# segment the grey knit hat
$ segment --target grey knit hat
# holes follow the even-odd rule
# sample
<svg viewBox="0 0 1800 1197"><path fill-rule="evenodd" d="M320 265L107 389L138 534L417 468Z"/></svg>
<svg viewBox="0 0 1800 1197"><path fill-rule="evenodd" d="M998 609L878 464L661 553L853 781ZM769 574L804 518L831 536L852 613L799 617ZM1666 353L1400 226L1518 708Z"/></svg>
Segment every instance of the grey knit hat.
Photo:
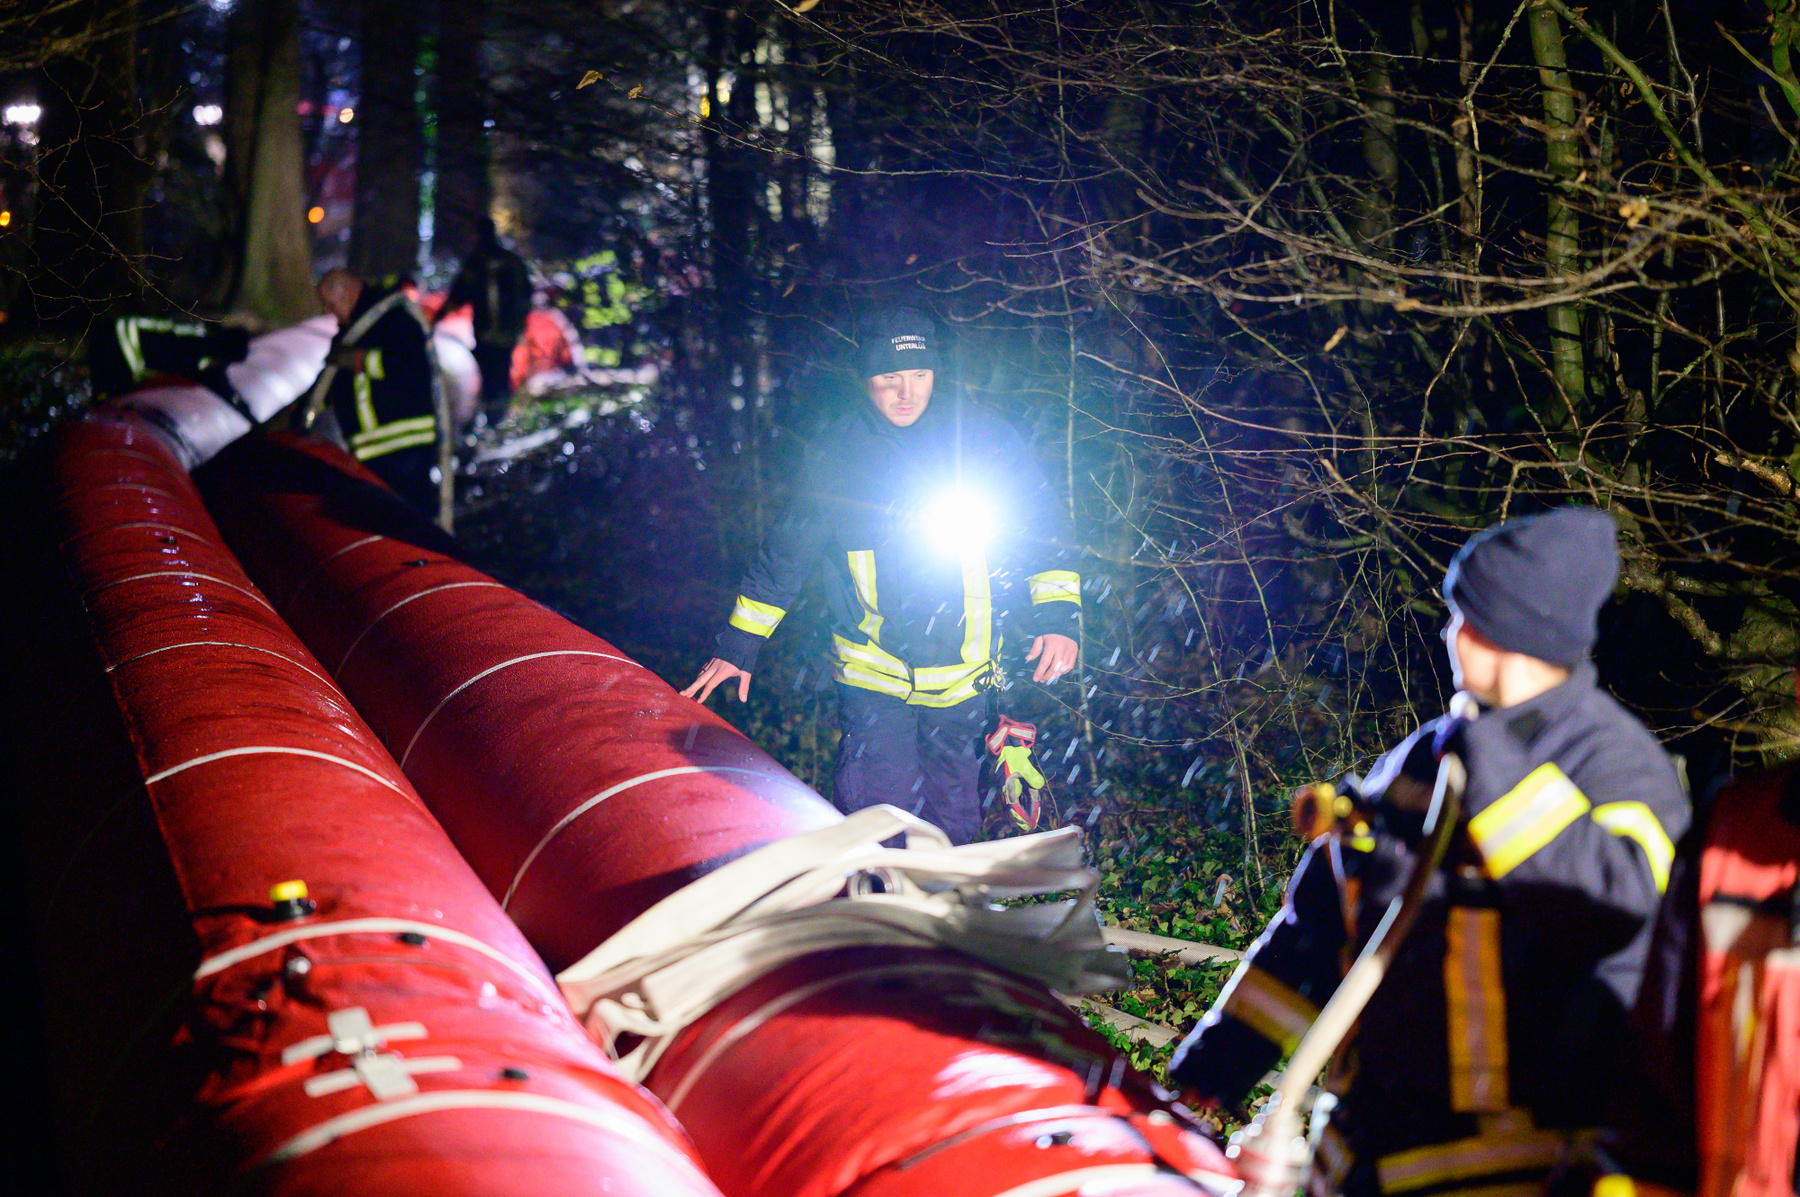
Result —
<svg viewBox="0 0 1800 1197"><path fill-rule="evenodd" d="M1586 659L1597 637L1597 615L1617 584L1620 566L1614 520L1604 512L1579 506L1509 521L1478 533L1457 553L1446 573L1442 592L1453 612L1462 614L1465 624L1504 649L1524 654L1568 668Z"/></svg>

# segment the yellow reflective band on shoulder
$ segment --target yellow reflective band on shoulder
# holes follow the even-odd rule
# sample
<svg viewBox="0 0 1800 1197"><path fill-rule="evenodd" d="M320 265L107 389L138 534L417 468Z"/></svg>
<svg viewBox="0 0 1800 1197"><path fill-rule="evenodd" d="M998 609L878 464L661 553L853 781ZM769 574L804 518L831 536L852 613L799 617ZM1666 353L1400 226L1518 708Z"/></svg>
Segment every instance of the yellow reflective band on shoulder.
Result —
<svg viewBox="0 0 1800 1197"><path fill-rule="evenodd" d="M740 595L737 599L730 620L730 626L750 634L766 638L774 631L784 617L786 611L774 605L757 601Z"/></svg>
<svg viewBox="0 0 1800 1197"><path fill-rule="evenodd" d="M1221 998L1220 1007L1222 1013L1237 1019L1280 1048L1284 1056L1291 1054L1320 1013L1318 1007L1262 969L1246 962L1235 974Z"/></svg>
<svg viewBox="0 0 1800 1197"><path fill-rule="evenodd" d="M1659 820L1645 803L1637 800L1602 804L1592 809L1592 820L1614 835L1635 841L1643 851L1659 895L1666 890L1675 849Z"/></svg>
<svg viewBox="0 0 1800 1197"><path fill-rule="evenodd" d="M871 644L879 644L879 637L883 619L879 612L877 601L876 571L873 550L847 551L848 565L855 591L864 614L857 628L868 636Z"/></svg>
<svg viewBox="0 0 1800 1197"><path fill-rule="evenodd" d="M1381 1158L1377 1166L1382 1192L1393 1194L1509 1173L1547 1172L1561 1162L1568 1149L1568 1140L1557 1132L1527 1130L1509 1133L1479 1136L1408 1150ZM1496 1197L1516 1188L1534 1194L1542 1187L1521 1181L1475 1189L1458 1188L1458 1194L1491 1193Z"/></svg>
<svg viewBox="0 0 1800 1197"><path fill-rule="evenodd" d="M1501 975L1498 910L1451 906L1446 927L1446 952L1443 965L1446 996L1450 1083L1452 1108L1458 1112L1493 1113L1508 1109L1508 1053L1505 997Z"/></svg>
<svg viewBox="0 0 1800 1197"><path fill-rule="evenodd" d="M381 348L371 348L365 353L363 361L363 369L370 378L379 380L385 378L382 353Z"/></svg>
<svg viewBox="0 0 1800 1197"><path fill-rule="evenodd" d="M964 590L964 637L961 653L962 661L969 665L986 664L991 656L992 603L990 576L985 552L980 547L965 550L960 556Z"/></svg>
<svg viewBox="0 0 1800 1197"><path fill-rule="evenodd" d="M1588 799L1557 765L1548 762L1534 770L1514 788L1469 821L1469 834L1483 858L1490 878L1501 879L1525 861L1591 808Z"/></svg>
<svg viewBox="0 0 1800 1197"><path fill-rule="evenodd" d="M437 433L436 419L431 415L395 421L355 435L351 439L351 447L354 455L360 460L367 460L406 448L435 443Z"/></svg>
<svg viewBox="0 0 1800 1197"><path fill-rule="evenodd" d="M1081 606L1080 575L1074 571L1060 570L1051 570L1032 575L1027 579L1033 606L1056 601L1066 601Z"/></svg>

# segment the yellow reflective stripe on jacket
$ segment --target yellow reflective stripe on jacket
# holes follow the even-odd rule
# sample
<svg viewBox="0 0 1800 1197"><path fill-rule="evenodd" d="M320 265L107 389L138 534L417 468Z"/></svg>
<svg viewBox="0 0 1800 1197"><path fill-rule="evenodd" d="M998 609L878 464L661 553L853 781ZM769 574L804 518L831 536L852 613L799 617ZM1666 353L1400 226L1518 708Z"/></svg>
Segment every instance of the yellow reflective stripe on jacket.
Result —
<svg viewBox="0 0 1800 1197"><path fill-rule="evenodd" d="M369 378L378 380L385 379L382 351L378 346L368 350L364 353L362 363L362 370Z"/></svg>
<svg viewBox="0 0 1800 1197"><path fill-rule="evenodd" d="M964 664L975 665L989 662L992 624L992 602L989 570L984 550L978 547L962 551L961 560L964 594L964 635L961 657Z"/></svg>
<svg viewBox="0 0 1800 1197"><path fill-rule="evenodd" d="M140 324L137 317L120 317L115 323L117 339L133 380L141 379L145 373L145 363L140 340Z"/></svg>
<svg viewBox="0 0 1800 1197"><path fill-rule="evenodd" d="M1446 997L1451 1107L1458 1112L1494 1113L1508 1109L1508 1052L1505 997L1501 972L1499 933L1500 918L1498 910L1451 906L1446 927L1446 952L1443 965Z"/></svg>
<svg viewBox="0 0 1800 1197"><path fill-rule="evenodd" d="M872 550L847 551L848 566L856 593L864 614L857 628L868 636L871 644L879 644L879 635L883 620L877 605L877 590L874 554Z"/></svg>
<svg viewBox="0 0 1800 1197"><path fill-rule="evenodd" d="M372 389L368 376L359 369L353 375L353 393L361 436L373 435L381 430L373 404Z"/></svg>
<svg viewBox="0 0 1800 1197"><path fill-rule="evenodd" d="M875 670L857 662L840 659L833 662L833 676L839 683L904 699L909 699L913 691L909 682Z"/></svg>
<svg viewBox="0 0 1800 1197"><path fill-rule="evenodd" d="M1291 1054L1319 1014L1318 1006L1255 965L1245 963L1234 976L1222 996L1220 1006L1222 1013L1236 1018L1280 1048L1284 1056Z"/></svg>
<svg viewBox="0 0 1800 1197"><path fill-rule="evenodd" d="M937 692L916 687L906 701L911 705L938 708L953 706L973 698L980 692L980 682L987 672L986 665L979 667L965 679Z"/></svg>
<svg viewBox="0 0 1800 1197"><path fill-rule="evenodd" d="M757 601L740 595L737 599L729 622L731 626L747 633L765 638L772 634L784 617L786 611L774 605Z"/></svg>
<svg viewBox="0 0 1800 1197"><path fill-rule="evenodd" d="M1080 578L1077 572L1064 570L1048 570L1031 576L1027 579L1032 605L1056 601L1066 601L1081 605Z"/></svg>
<svg viewBox="0 0 1800 1197"><path fill-rule="evenodd" d="M1664 828L1649 807L1639 800L1603 804L1592 809L1591 819L1616 836L1633 839L1643 851L1659 894L1666 890L1675 849Z"/></svg>
<svg viewBox="0 0 1800 1197"><path fill-rule="evenodd" d="M1523 1172L1547 1172L1562 1160L1568 1148L1568 1139L1553 1131L1522 1130L1479 1136L1407 1150L1380 1158L1377 1168L1383 1192L1389 1195L1462 1181L1474 1181L1501 1174ZM1496 1192L1523 1184L1527 1191L1537 1192L1541 1186L1517 1182L1495 1187Z"/></svg>
<svg viewBox="0 0 1800 1197"><path fill-rule="evenodd" d="M354 455L360 460L367 460L406 448L435 443L437 433L437 422L435 416L422 416L392 422L355 435L351 439L351 447Z"/></svg>
<svg viewBox="0 0 1800 1197"><path fill-rule="evenodd" d="M1469 821L1469 834L1484 859L1490 878L1501 879L1556 837L1564 828L1590 811L1590 801L1555 763L1546 763L1534 770L1514 788Z"/></svg>
<svg viewBox="0 0 1800 1197"><path fill-rule="evenodd" d="M873 644L858 645L834 633L833 638L834 653L841 662L859 664L874 671L880 672L911 685L911 673L903 661Z"/></svg>

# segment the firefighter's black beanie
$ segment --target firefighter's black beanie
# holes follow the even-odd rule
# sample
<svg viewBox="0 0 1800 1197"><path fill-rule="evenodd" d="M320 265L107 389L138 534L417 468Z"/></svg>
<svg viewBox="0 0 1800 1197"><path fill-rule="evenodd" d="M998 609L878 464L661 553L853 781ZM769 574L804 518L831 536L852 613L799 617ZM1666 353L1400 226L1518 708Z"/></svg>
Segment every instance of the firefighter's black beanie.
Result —
<svg viewBox="0 0 1800 1197"><path fill-rule="evenodd" d="M939 361L936 325L930 317L912 308L896 307L874 311L865 319L861 341L865 378L903 370L920 369L939 370Z"/></svg>
<svg viewBox="0 0 1800 1197"><path fill-rule="evenodd" d="M1568 668L1586 659L1597 637L1597 615L1617 583L1619 568L1615 523L1607 513L1579 506L1514 520L1480 531L1457 553L1446 574L1442 591L1453 612L1461 614L1466 624L1502 648Z"/></svg>

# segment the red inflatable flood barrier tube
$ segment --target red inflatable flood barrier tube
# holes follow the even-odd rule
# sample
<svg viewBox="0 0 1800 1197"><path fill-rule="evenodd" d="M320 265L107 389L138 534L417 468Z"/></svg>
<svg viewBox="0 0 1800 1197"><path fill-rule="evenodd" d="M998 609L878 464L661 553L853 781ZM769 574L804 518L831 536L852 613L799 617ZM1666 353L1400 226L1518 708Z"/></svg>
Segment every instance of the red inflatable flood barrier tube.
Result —
<svg viewBox="0 0 1800 1197"><path fill-rule="evenodd" d="M686 699L616 649L455 559L452 545L412 520L348 456L314 442L272 437L242 443L213 466L209 498L248 568L388 745L463 853L554 968L571 964L660 898L737 855L840 818L823 801L709 710ZM730 1197L1144 1194L1194 1193L1189 1175L1230 1173L1218 1150L1172 1115L1161 1095L1047 989L951 952L870 947L809 955L755 981L701 1018L672 1043L646 1082L684 1123L710 1175Z"/></svg>
<svg viewBox="0 0 1800 1197"><path fill-rule="evenodd" d="M160 436L133 415L99 415L68 428L52 463L63 552L132 744L200 949L185 1032L204 1079L194 1100L177 1191L291 1194L626 1194L716 1197L680 1132L655 1100L622 1079L575 1022L541 963L432 818L394 761L226 550L191 482ZM312 903L275 904L271 886L303 879Z"/></svg>

